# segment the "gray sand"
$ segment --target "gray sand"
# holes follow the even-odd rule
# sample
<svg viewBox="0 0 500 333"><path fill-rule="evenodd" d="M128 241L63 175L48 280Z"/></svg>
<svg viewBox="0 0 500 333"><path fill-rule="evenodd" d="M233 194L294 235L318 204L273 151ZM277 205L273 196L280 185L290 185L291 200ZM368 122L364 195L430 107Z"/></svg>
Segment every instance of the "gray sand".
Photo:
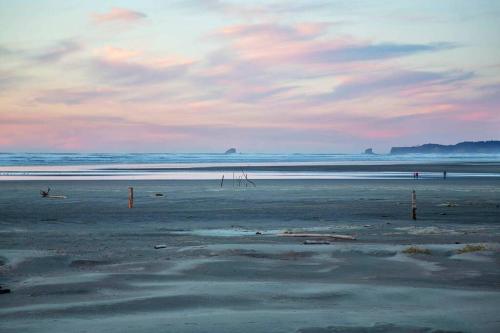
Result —
<svg viewBox="0 0 500 333"><path fill-rule="evenodd" d="M500 331L500 178L437 180L278 180L258 181L256 188L233 188L230 181L221 189L218 181L102 181L0 182L0 285L13 291L0 296L0 332L308 332L431 332L435 331L496 332ZM327 245L303 245L304 239L277 236L284 230L355 235L357 241L334 241ZM418 221L409 220L409 202L411 189L417 190ZM49 185L54 193L66 195L67 199L42 199L37 192ZM127 188L134 185L136 199L134 209L127 209ZM482 251L467 253L459 252L466 244L483 245ZM430 254L408 254L404 252L410 245L429 250ZM166 248L154 249L156 244L165 244Z"/></svg>

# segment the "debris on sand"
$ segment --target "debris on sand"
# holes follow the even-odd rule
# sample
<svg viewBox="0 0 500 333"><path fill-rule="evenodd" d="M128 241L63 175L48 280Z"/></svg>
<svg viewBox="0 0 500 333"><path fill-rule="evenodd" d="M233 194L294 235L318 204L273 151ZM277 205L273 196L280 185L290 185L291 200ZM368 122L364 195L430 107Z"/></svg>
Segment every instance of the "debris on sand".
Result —
<svg viewBox="0 0 500 333"><path fill-rule="evenodd" d="M415 246L411 246L402 251L403 253L411 255L420 254L431 255L431 251L429 249L421 248Z"/></svg>
<svg viewBox="0 0 500 333"><path fill-rule="evenodd" d="M11 292L10 289L3 289L2 285L1 287L0 285L0 294L6 294Z"/></svg>
<svg viewBox="0 0 500 333"><path fill-rule="evenodd" d="M445 203L439 204L436 206L441 207L458 207L458 204L451 202L447 202Z"/></svg>
<svg viewBox="0 0 500 333"><path fill-rule="evenodd" d="M160 249L168 247L164 244L158 244L160 245L155 245L154 248L156 249Z"/></svg>
<svg viewBox="0 0 500 333"><path fill-rule="evenodd" d="M165 196L161 193L155 193L155 196L158 197L162 197Z"/></svg>
<svg viewBox="0 0 500 333"><path fill-rule="evenodd" d="M331 243L327 241L315 240L307 240L302 243L305 245L328 245Z"/></svg>
<svg viewBox="0 0 500 333"><path fill-rule="evenodd" d="M40 191L40 195L44 198L61 199L65 199L66 197L67 196L59 195L50 195L50 188L48 188L47 191L41 190Z"/></svg>
<svg viewBox="0 0 500 333"><path fill-rule="evenodd" d="M482 245L471 245L469 244L465 246L457 251L460 254L469 253L474 252L485 251L487 250L486 246Z"/></svg>
<svg viewBox="0 0 500 333"><path fill-rule="evenodd" d="M355 240L356 238L355 237L350 235L333 234L329 234L307 233L295 233L287 231L286 232L279 234L278 235L278 236L289 237L301 237L316 238L329 239L350 240Z"/></svg>

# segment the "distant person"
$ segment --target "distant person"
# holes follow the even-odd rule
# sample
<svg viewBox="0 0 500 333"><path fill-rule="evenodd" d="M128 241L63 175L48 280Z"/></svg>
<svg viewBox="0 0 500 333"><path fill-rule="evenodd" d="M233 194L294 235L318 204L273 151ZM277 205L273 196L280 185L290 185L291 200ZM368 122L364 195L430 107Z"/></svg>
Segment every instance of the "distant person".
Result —
<svg viewBox="0 0 500 333"><path fill-rule="evenodd" d="M443 179L446 179L447 177L447 171L445 171L447 170L443 171Z"/></svg>
<svg viewBox="0 0 500 333"><path fill-rule="evenodd" d="M417 172L415 173L416 179L419 179L419 172Z"/></svg>

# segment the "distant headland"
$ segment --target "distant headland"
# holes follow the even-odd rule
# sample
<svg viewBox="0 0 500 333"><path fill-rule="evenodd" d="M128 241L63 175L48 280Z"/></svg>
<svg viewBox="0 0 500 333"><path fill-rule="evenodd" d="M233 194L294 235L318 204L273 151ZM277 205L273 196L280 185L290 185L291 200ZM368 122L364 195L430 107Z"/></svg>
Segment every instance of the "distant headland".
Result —
<svg viewBox="0 0 500 333"><path fill-rule="evenodd" d="M464 153L500 153L500 141L479 141L475 142L469 141L461 142L454 145L449 145L433 144L431 143L418 146L408 147L392 147L390 153L390 154L394 155L407 154L441 154Z"/></svg>

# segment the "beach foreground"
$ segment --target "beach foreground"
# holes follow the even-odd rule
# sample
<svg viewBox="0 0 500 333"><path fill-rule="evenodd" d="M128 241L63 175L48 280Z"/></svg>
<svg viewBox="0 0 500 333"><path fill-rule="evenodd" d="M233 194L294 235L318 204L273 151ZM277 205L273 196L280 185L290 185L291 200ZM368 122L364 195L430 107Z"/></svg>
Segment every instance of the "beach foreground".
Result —
<svg viewBox="0 0 500 333"><path fill-rule="evenodd" d="M11 289L11 293L0 295L0 332L11 332L384 332L430 332L434 331L499 332L498 311L500 304L500 178L461 178L444 180L256 180L256 186L236 187L228 180L221 189L219 181L5 181L0 183L0 286ZM313 238L281 237L284 231L354 235L355 241L330 240L330 244L303 244ZM417 221L410 219L411 190L417 193ZM41 198L38 191L48 187L66 199ZM127 186L133 186L135 195L134 209L127 209Z"/></svg>

